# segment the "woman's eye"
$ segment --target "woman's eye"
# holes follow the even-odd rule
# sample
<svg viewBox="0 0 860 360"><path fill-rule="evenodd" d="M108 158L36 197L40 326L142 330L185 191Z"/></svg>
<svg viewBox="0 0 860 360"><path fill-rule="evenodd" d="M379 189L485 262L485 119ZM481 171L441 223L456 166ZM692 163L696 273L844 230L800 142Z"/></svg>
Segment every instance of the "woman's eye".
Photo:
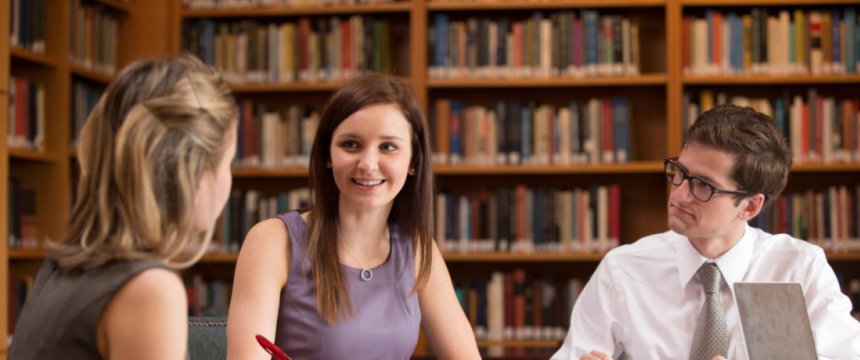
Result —
<svg viewBox="0 0 860 360"><path fill-rule="evenodd" d="M349 149L354 148L355 148L359 145L354 141L346 141L341 144L341 147Z"/></svg>
<svg viewBox="0 0 860 360"><path fill-rule="evenodd" d="M398 149L395 145L391 144L384 144L380 147L384 150L387 151L394 151Z"/></svg>

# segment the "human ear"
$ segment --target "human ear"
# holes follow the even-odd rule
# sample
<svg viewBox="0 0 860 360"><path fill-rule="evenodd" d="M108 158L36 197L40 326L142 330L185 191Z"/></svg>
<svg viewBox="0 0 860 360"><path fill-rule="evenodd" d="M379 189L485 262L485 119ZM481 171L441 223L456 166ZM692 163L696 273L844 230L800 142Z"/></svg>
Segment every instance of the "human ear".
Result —
<svg viewBox="0 0 860 360"><path fill-rule="evenodd" d="M763 207L765 200L765 195L760 193L753 196L743 199L740 204L740 211L738 216L740 220L747 221L753 218L758 215L761 211Z"/></svg>

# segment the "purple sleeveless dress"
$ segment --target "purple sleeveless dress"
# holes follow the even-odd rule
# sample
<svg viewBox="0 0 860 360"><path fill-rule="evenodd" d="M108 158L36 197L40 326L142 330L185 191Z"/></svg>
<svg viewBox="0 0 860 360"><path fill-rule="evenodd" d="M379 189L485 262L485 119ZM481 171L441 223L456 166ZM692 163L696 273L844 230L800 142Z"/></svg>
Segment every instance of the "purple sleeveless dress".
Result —
<svg viewBox="0 0 860 360"><path fill-rule="evenodd" d="M307 225L298 212L292 211L275 216L286 223L291 241L292 259L287 282L281 296L276 334L274 343L295 360L312 359L339 359L348 360L371 359L410 359L417 342L421 318L417 294L411 293L416 279L411 238L397 230L396 225L390 225L391 249L388 261L374 269L371 281L363 281L360 276L361 270L344 265L341 266L355 313L355 319L342 320L334 325L325 324L318 314L316 291L311 273L310 260L302 256Z"/></svg>

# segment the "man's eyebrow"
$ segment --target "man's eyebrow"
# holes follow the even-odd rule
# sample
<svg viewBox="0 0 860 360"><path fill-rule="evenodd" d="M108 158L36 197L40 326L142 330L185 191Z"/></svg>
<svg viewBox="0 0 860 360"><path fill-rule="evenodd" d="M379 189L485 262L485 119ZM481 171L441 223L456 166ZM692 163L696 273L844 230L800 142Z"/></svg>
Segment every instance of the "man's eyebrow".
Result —
<svg viewBox="0 0 860 360"><path fill-rule="evenodd" d="M712 185L722 187L720 184L709 176L705 175L696 175L690 174L690 170L679 161L675 161L680 165L681 165L683 169L688 175L698 177L706 181Z"/></svg>

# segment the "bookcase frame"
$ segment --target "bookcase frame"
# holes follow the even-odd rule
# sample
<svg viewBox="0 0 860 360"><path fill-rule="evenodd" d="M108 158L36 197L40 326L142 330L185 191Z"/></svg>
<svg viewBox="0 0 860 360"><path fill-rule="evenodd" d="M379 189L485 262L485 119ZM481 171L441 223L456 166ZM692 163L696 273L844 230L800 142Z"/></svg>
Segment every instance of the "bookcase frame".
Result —
<svg viewBox="0 0 860 360"><path fill-rule="evenodd" d="M614 94L627 94L636 87L664 88L665 102L652 105L666 114L665 129L652 129L663 136L666 157L679 155L681 143L682 95L685 87L707 85L721 86L809 84L823 86L830 84L860 84L860 75L769 77L695 77L682 75L681 21L686 7L854 5L856 0L631 0L571 0L483 2L431 2L418 0L370 5L324 6L290 8L182 10L181 0L133 0L127 3L114 0L81 0L104 5L121 14L118 69L137 58L156 58L181 52L181 22L188 18L254 18L401 13L409 16L409 81L425 110L431 106L431 92L446 89L492 89L510 94L535 89L611 88ZM633 7L662 10L666 35L665 72L631 77L570 79L452 80L428 79L427 32L430 17L434 12L544 10L574 9L583 7L602 9ZM40 232L54 240L63 237L69 211L76 152L69 144L72 106L72 77L107 84L111 77L74 66L68 60L68 0L47 0L51 10L46 14L46 53L37 54L9 46L9 25L0 27L0 139L4 139L8 126L8 81L10 74L31 76L46 84L47 138L45 153L9 149L5 141L0 141L0 204L7 204L9 175L19 176L37 187ZM657 211L656 219L664 218L669 186L659 182L662 164L657 158L620 165L462 167L436 166L435 171L441 185L467 189L486 187L489 179L511 182L526 179L532 184L554 183L584 177L609 183L631 178L648 180L651 197L623 197L623 206L638 235L642 222L628 215ZM508 269L512 266L566 268L586 279L603 254L444 254L453 277L466 278L482 275L488 267ZM26 274L35 276L45 255L41 250L14 250L0 245L0 340L5 338L8 320L8 274ZM241 185L261 184L271 188L273 181L299 185L307 176L307 169L234 169L234 179ZM296 84L237 84L232 88L240 95L253 97L257 94L331 92L339 83ZM848 179L860 173L860 164L796 164L791 174L802 177L803 184L825 183L814 176L825 175ZM192 271L225 273L235 265L237 254L208 254ZM859 276L860 253L827 253L834 266ZM480 345L533 346L555 346L555 341L484 342ZM0 232L8 234L8 206L0 206ZM0 0L0 19L9 19L10 0ZM6 341L0 341L0 358L6 358Z"/></svg>

